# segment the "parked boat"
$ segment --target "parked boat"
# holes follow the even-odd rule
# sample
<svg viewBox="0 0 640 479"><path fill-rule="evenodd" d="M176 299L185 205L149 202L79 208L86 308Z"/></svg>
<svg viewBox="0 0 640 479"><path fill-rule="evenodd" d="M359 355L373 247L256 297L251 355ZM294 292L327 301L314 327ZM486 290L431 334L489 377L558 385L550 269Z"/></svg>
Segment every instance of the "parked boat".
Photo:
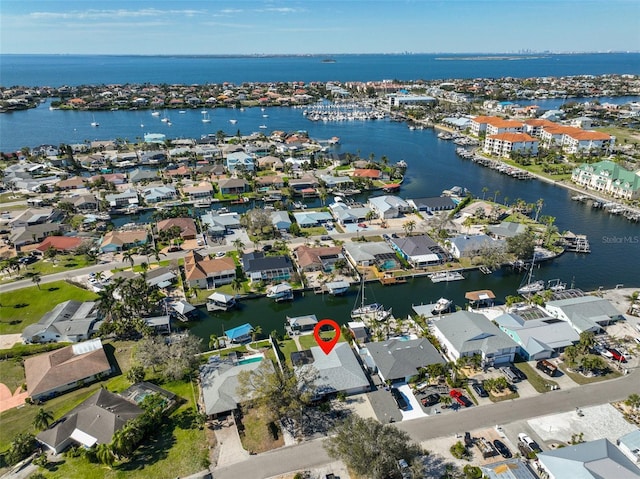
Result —
<svg viewBox="0 0 640 479"><path fill-rule="evenodd" d="M547 286L546 288L554 292L564 291L566 288L566 283L560 281L560 279L552 279L554 280L550 280L547 282Z"/></svg>
<svg viewBox="0 0 640 479"><path fill-rule="evenodd" d="M205 112L201 121L204 123L210 123L211 121L207 112Z"/></svg>
<svg viewBox="0 0 640 479"><path fill-rule="evenodd" d="M391 309L385 310L383 305L379 303L374 303L366 304L364 275L361 276L361 286L359 294L360 300L360 306L354 308L351 312L351 319L373 319L379 321L386 320L391 314ZM357 305L357 298L356 303Z"/></svg>
<svg viewBox="0 0 640 479"><path fill-rule="evenodd" d="M531 295L539 292L545 289L545 282L542 280L533 281L533 270L535 263L535 255L532 260L531 265L528 272L526 276L526 283L522 284L517 290L518 293L524 295Z"/></svg>
<svg viewBox="0 0 640 479"><path fill-rule="evenodd" d="M263 124L264 125L260 125L259 128L262 129L267 129L267 126Z"/></svg>
<svg viewBox="0 0 640 479"><path fill-rule="evenodd" d="M452 305L452 301L442 297L436 302L434 307L432 311L433 314L442 314L450 311L450 309Z"/></svg>
<svg viewBox="0 0 640 479"><path fill-rule="evenodd" d="M95 120L95 116L93 116L93 121L91 122L91 126L94 127L98 127L99 125L99 123Z"/></svg>
<svg viewBox="0 0 640 479"><path fill-rule="evenodd" d="M289 301L294 299L293 289L290 284L286 282L283 282L276 285L269 287L266 292L266 297L272 299L276 302Z"/></svg>
<svg viewBox="0 0 640 479"><path fill-rule="evenodd" d="M432 282L436 283L439 282L445 282L463 280L465 279L463 275L459 272L445 271L447 272L442 272L432 273L428 275Z"/></svg>
<svg viewBox="0 0 640 479"><path fill-rule="evenodd" d="M236 124L237 122L237 120L235 119L231 119L228 121L232 124Z"/></svg>
<svg viewBox="0 0 640 479"><path fill-rule="evenodd" d="M237 303L235 297L233 296L218 292L213 292L207 299L206 307L208 311L227 311L236 307Z"/></svg>

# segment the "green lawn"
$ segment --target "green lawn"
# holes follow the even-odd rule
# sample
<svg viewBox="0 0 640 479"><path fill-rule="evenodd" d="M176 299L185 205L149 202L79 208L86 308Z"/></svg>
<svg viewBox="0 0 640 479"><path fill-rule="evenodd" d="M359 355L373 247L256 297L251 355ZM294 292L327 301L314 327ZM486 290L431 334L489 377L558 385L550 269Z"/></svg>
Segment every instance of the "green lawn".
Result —
<svg viewBox="0 0 640 479"><path fill-rule="evenodd" d="M290 356L292 352L298 351L297 346L293 339L288 339L277 342L278 344L281 354L282 352L281 360L285 360L290 366L291 364ZM273 353L273 349L266 355L271 359L275 360Z"/></svg>
<svg viewBox="0 0 640 479"><path fill-rule="evenodd" d="M300 345L305 349L308 349L313 346L317 346L317 343L315 339L314 335L303 335L298 337ZM334 337L334 333L329 331L327 332L321 332L321 336L323 340L327 340ZM344 342L346 341L345 337L341 334L338 342Z"/></svg>
<svg viewBox="0 0 640 479"><path fill-rule="evenodd" d="M581 374L569 371L564 363L561 363L559 367L566 374L575 382L581 385L604 381L610 379L614 379L621 376L619 372L612 370L607 374L599 376L590 377L586 377Z"/></svg>
<svg viewBox="0 0 640 479"><path fill-rule="evenodd" d="M243 415L242 422L245 431L240 436L244 448L250 452L259 453L280 447L284 445L283 437L280 428L273 423L268 423L266 417L266 411L258 408L252 408Z"/></svg>
<svg viewBox="0 0 640 479"><path fill-rule="evenodd" d="M551 390L550 386L557 386L556 382L552 380L544 378L535 371L528 363L524 362L518 362L514 363L516 367L524 373L527 377L527 379L535 389L537 392L542 393L548 392Z"/></svg>
<svg viewBox="0 0 640 479"><path fill-rule="evenodd" d="M86 255L58 255L52 260L49 259L38 261L28 266L26 270L23 270L23 274L31 272L37 272L43 275L52 274L85 267L92 265L87 260Z"/></svg>
<svg viewBox="0 0 640 479"><path fill-rule="evenodd" d="M8 387L12 393L19 387L25 383L25 377L24 368L20 360L9 359L9 360L0 361L0 381Z"/></svg>
<svg viewBox="0 0 640 479"><path fill-rule="evenodd" d="M326 228L322 227L309 227L307 228L300 228L302 235L311 236L325 235L328 233L327 232Z"/></svg>
<svg viewBox="0 0 640 479"><path fill-rule="evenodd" d="M69 300L90 301L97 298L96 294L72 285L63 280L42 285L26 287L15 291L0 293L0 334L20 333L27 326L36 322L46 313L59 303Z"/></svg>
<svg viewBox="0 0 640 479"><path fill-rule="evenodd" d="M616 144L623 144L628 142L634 144L640 144L640 135L637 130L627 128L619 127L602 127L595 130L607 133L616 137Z"/></svg>

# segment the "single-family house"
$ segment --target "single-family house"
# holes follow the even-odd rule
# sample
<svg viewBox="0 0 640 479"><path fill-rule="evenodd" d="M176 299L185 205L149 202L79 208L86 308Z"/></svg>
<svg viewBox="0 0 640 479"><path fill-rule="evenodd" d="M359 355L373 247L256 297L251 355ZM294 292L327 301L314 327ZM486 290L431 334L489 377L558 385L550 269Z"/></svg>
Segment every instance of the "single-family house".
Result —
<svg viewBox="0 0 640 479"><path fill-rule="evenodd" d="M291 360L294 367L294 371L298 374L302 373L309 368L313 368L318 375L315 381L316 391L316 399L334 395L340 392L346 395L364 393L370 390L369 380L364 373L349 343L339 342L327 355L318 345L306 350L291 353Z"/></svg>
<svg viewBox="0 0 640 479"><path fill-rule="evenodd" d="M98 319L97 302L84 302L69 300L57 305L37 322L26 327L22 333L22 338L25 343L75 342L83 341L89 338Z"/></svg>
<svg viewBox="0 0 640 479"><path fill-rule="evenodd" d="M16 214L13 218L9 220L9 226L13 229L20 227L26 227L41 224L57 222L62 216L61 211L53 208L29 208Z"/></svg>
<svg viewBox="0 0 640 479"><path fill-rule="evenodd" d="M131 230L129 231L111 231L105 234L102 240L100 248L100 252L118 252L146 244L148 240L148 232L145 230Z"/></svg>
<svg viewBox="0 0 640 479"><path fill-rule="evenodd" d="M484 315L467 311L458 311L434 322L432 326L434 334L443 346L448 357L453 361L463 357L472 356L478 354L482 357L483 364L490 366L505 363L512 362L518 349L517 343L495 325Z"/></svg>
<svg viewBox="0 0 640 479"><path fill-rule="evenodd" d="M204 181L199 184L183 187L182 191L185 196L187 196L190 201L194 201L206 199L211 199L214 191L212 184L208 181Z"/></svg>
<svg viewBox="0 0 640 479"><path fill-rule="evenodd" d="M63 392L93 381L112 372L112 367L105 353L100 339L93 339L46 353L26 358L24 364L28 395L34 400L45 400Z"/></svg>
<svg viewBox="0 0 640 479"><path fill-rule="evenodd" d="M83 213L90 212L94 212L98 210L100 203L98 199L92 194L89 193L76 196L71 198L71 202L77 211Z"/></svg>
<svg viewBox="0 0 640 479"><path fill-rule="evenodd" d="M64 190L70 190L84 188L86 187L87 178L78 176L73 176L73 177L58 181L55 185L55 187Z"/></svg>
<svg viewBox="0 0 640 479"><path fill-rule="evenodd" d="M382 180L384 175L384 174L381 170L375 169L357 168L353 170L352 177L357 178L373 180Z"/></svg>
<svg viewBox="0 0 640 479"><path fill-rule="evenodd" d="M412 211L412 207L404 200L396 196L386 195L387 196L382 196L370 198L367 204L379 219L388 219L397 218L403 214Z"/></svg>
<svg viewBox="0 0 640 479"><path fill-rule="evenodd" d="M192 218L184 217L182 218L170 218L163 220L157 222L157 232L160 234L173 228L179 229L181 238L187 240L196 238L197 232L197 228L195 222Z"/></svg>
<svg viewBox="0 0 640 479"><path fill-rule="evenodd" d="M315 327L318 322L316 315L306 315L294 317L286 316L288 327L293 331L298 332L313 331Z"/></svg>
<svg viewBox="0 0 640 479"><path fill-rule="evenodd" d="M250 191L250 187L248 182L242 178L230 178L228 179L223 179L218 182L218 186L222 194L226 195L241 194Z"/></svg>
<svg viewBox="0 0 640 479"><path fill-rule="evenodd" d="M289 185L295 192L300 193L304 190L308 190L318 188L319 184L318 180L314 177L310 175L306 175L300 178L295 178L289 179Z"/></svg>
<svg viewBox="0 0 640 479"><path fill-rule="evenodd" d="M407 382L412 377L418 374L420 369L432 364L445 364L444 360L435 348L428 340L423 338L404 340L394 338L383 342L375 342L365 343L361 353L364 362L372 371L376 371L382 380L395 382L400 381Z"/></svg>
<svg viewBox="0 0 640 479"><path fill-rule="evenodd" d="M149 187L143 189L142 195L146 203L156 203L162 201L171 201L177 199L177 193L175 187L168 185L161 186Z"/></svg>
<svg viewBox="0 0 640 479"><path fill-rule="evenodd" d="M130 183L137 183L145 180L149 181L158 180L158 170L146 169L138 168L133 170L129 174L129 179Z"/></svg>
<svg viewBox="0 0 640 479"><path fill-rule="evenodd" d="M569 322L574 329L579 333L586 331L600 332L603 327L624 319L624 316L606 299L595 296L588 295L558 300L548 301L545 306L545 310L553 317Z"/></svg>
<svg viewBox="0 0 640 479"><path fill-rule="evenodd" d="M53 235L45 238L35 249L43 253L52 248L59 252L70 252L76 249L84 242L83 238L75 236L63 236Z"/></svg>
<svg viewBox="0 0 640 479"><path fill-rule="evenodd" d="M335 220L343 225L361 223L365 221L371 211L370 207L352 207L340 201L329 205L329 209Z"/></svg>
<svg viewBox="0 0 640 479"><path fill-rule="evenodd" d="M164 173L167 177L174 179L185 179L191 177L192 171L187 165L181 165L176 168L165 170Z"/></svg>
<svg viewBox="0 0 640 479"><path fill-rule="evenodd" d="M640 429L635 429L635 430L620 437L616 442L619 449L632 461L637 465L640 465Z"/></svg>
<svg viewBox="0 0 640 479"><path fill-rule="evenodd" d="M255 167L255 161L253 157L243 151L238 151L236 152L228 153L225 159L225 164L228 171L232 172L238 170L250 171L254 171Z"/></svg>
<svg viewBox="0 0 640 479"><path fill-rule="evenodd" d="M271 176L260 176L255 179L256 185L259 190L265 192L274 189L280 189L285 186L285 182L282 176L273 175Z"/></svg>
<svg viewBox="0 0 640 479"><path fill-rule="evenodd" d="M215 258L211 258L207 255L202 255L195 251L191 251L185 256L184 261L185 280L189 287L202 288L208 289L231 283L236 277L236 265L232 257Z"/></svg>
<svg viewBox="0 0 640 479"><path fill-rule="evenodd" d="M449 255L440 245L427 235L417 235L401 238L391 238L388 244L415 268L423 268L432 265L444 263L448 259Z"/></svg>
<svg viewBox="0 0 640 479"><path fill-rule="evenodd" d="M516 236L526 232L527 228L526 224L511 222L504 221L497 225L487 225L487 232L493 237L498 240L502 240Z"/></svg>
<svg viewBox="0 0 640 479"><path fill-rule="evenodd" d="M280 171L284 168L284 164L280 158L272 156L263 156L265 157L258 158L257 162L259 167L262 169L266 169L276 171Z"/></svg>
<svg viewBox="0 0 640 479"><path fill-rule="evenodd" d="M257 251L258 252L247 253L243 255L241 261L245 272L251 281L278 281L289 280L294 271L291 259L287 256L265 256L264 253Z"/></svg>
<svg viewBox="0 0 640 479"><path fill-rule="evenodd" d="M296 260L300 269L305 272L316 271L330 272L334 270L336 262L344 258L341 246L327 247L309 247L305 245L301 245L294 250Z"/></svg>
<svg viewBox="0 0 640 479"><path fill-rule="evenodd" d="M485 234L481 234L477 235L462 235L449 239L449 248L451 253L455 258L472 257L477 256L485 248L504 248L504 241L500 240L496 240Z"/></svg>
<svg viewBox="0 0 640 479"><path fill-rule="evenodd" d="M514 458L479 466L482 472L487 479L537 479L537 476L533 474L524 462L521 459Z"/></svg>
<svg viewBox="0 0 640 479"><path fill-rule="evenodd" d="M562 321L555 318L550 318L543 314L541 318L528 319L514 312L500 315L494 320L498 327L503 331L519 345L519 355L530 361L545 359L561 353L566 347L579 342L579 335L567 321Z"/></svg>
<svg viewBox="0 0 640 479"><path fill-rule="evenodd" d="M14 245L18 249L25 245L37 243L41 241L47 236L51 234L60 234L65 227L59 223L46 223L44 224L33 224L33 225L17 227L12 229L9 238L10 243Z"/></svg>
<svg viewBox="0 0 640 479"><path fill-rule="evenodd" d="M346 257L354 267L367 267L374 266L380 271L387 271L400 268L400 262L394 250L388 245L382 242L369 242L365 243L347 243L342 247Z"/></svg>
<svg viewBox="0 0 640 479"><path fill-rule="evenodd" d="M274 229L281 231L284 230L288 231L292 224L292 222L287 211L272 211L271 214L271 219Z"/></svg>
<svg viewBox="0 0 640 479"><path fill-rule="evenodd" d="M110 207L115 208L121 208L138 205L139 201L138 193L135 189L129 188L124 191L119 193L109 194L105 195L105 199L109 204Z"/></svg>
<svg viewBox="0 0 640 479"><path fill-rule="evenodd" d="M355 185L351 177L344 176L320 175L320 180L325 183L326 188L336 189L340 189L351 188Z"/></svg>
<svg viewBox="0 0 640 479"><path fill-rule="evenodd" d="M456 204L451 197L445 196L439 197L429 197L409 199L406 201L412 208L418 211L424 211L429 213L452 210L456 207Z"/></svg>
<svg viewBox="0 0 640 479"><path fill-rule="evenodd" d="M303 211L301 212L294 212L293 215L296 221L301 228L310 227L314 227L319 226L327 222L332 220L331 214L327 212L317 211Z"/></svg>
<svg viewBox="0 0 640 479"><path fill-rule="evenodd" d="M115 433L123 428L128 423L143 414L143 410L136 404L116 394L102 388L97 390L94 394L56 422L52 427L41 432L36 436L37 440L55 454L59 454L71 445L76 445L89 448L102 444L110 444Z"/></svg>
<svg viewBox="0 0 640 479"><path fill-rule="evenodd" d="M220 214L212 211L205 214L200 217L203 228L210 236L224 236L229 229L237 229L241 227L240 218L237 212Z"/></svg>

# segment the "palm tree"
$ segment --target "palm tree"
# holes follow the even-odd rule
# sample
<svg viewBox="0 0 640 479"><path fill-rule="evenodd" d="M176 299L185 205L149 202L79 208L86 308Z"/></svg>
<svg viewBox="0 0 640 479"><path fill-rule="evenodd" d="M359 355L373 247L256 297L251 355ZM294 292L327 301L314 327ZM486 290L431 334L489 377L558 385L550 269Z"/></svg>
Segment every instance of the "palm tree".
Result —
<svg viewBox="0 0 640 479"><path fill-rule="evenodd" d="M416 226L416 222L413 220L411 220L406 222L402 225L404 230L407 235L407 236L411 236L411 235L414 230Z"/></svg>
<svg viewBox="0 0 640 479"><path fill-rule="evenodd" d="M36 414L33 420L33 424L36 429L41 430L47 429L49 425L54 419L53 414L49 411L48 411L41 407Z"/></svg>
<svg viewBox="0 0 640 479"><path fill-rule="evenodd" d="M126 261L129 261L131 265L131 268L133 268L135 263L134 256L136 253L135 254L135 250L131 249L126 251L122 254L122 259Z"/></svg>
<svg viewBox="0 0 640 479"><path fill-rule="evenodd" d="M489 190L489 188L485 186L485 187L482 188L483 198L484 201L485 199L486 194Z"/></svg>
<svg viewBox="0 0 640 479"><path fill-rule="evenodd" d="M112 449L109 444L99 444L96 449L95 454L98 461L103 464L110 468L115 462L116 458Z"/></svg>
<svg viewBox="0 0 640 479"><path fill-rule="evenodd" d="M40 290L40 286L39 285L42 280L42 277L40 273L36 272L35 272L31 274L31 281L35 284L36 284L39 290Z"/></svg>
<svg viewBox="0 0 640 479"><path fill-rule="evenodd" d="M261 334L262 334L262 330L261 326L256 326L256 327L252 329L251 334L252 342L255 342L257 337Z"/></svg>
<svg viewBox="0 0 640 479"><path fill-rule="evenodd" d="M241 290L243 285L243 281L239 278L237 277L232 280L231 285L236 294Z"/></svg>
<svg viewBox="0 0 640 479"><path fill-rule="evenodd" d="M635 393L629 395L627 399L625 400L625 404L629 406L634 409L640 409L640 395Z"/></svg>
<svg viewBox="0 0 640 479"><path fill-rule="evenodd" d="M494 202L496 202L497 204L498 200L497 199L501 192L498 190L497 189L494 193Z"/></svg>
<svg viewBox="0 0 640 479"><path fill-rule="evenodd" d="M211 334L210 337L209 343L209 347L212 349L218 349L220 344L220 340L218 336L215 334Z"/></svg>
<svg viewBox="0 0 640 479"><path fill-rule="evenodd" d="M243 249L245 246L245 245L240 238L236 238L232 243L239 255L243 253Z"/></svg>

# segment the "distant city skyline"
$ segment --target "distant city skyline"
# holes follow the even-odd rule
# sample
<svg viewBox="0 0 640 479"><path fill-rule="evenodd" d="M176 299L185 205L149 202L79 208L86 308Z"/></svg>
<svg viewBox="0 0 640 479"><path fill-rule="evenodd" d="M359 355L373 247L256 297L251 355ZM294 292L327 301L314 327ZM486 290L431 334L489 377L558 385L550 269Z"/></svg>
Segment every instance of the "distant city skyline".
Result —
<svg viewBox="0 0 640 479"><path fill-rule="evenodd" d="M585 1L573 0L452 0L442 1L420 0L369 1L345 0L237 0L233 1L105 0L3 0L0 4L0 53L188 55L278 55L372 53L500 53L640 51L640 3L636 0Z"/></svg>

